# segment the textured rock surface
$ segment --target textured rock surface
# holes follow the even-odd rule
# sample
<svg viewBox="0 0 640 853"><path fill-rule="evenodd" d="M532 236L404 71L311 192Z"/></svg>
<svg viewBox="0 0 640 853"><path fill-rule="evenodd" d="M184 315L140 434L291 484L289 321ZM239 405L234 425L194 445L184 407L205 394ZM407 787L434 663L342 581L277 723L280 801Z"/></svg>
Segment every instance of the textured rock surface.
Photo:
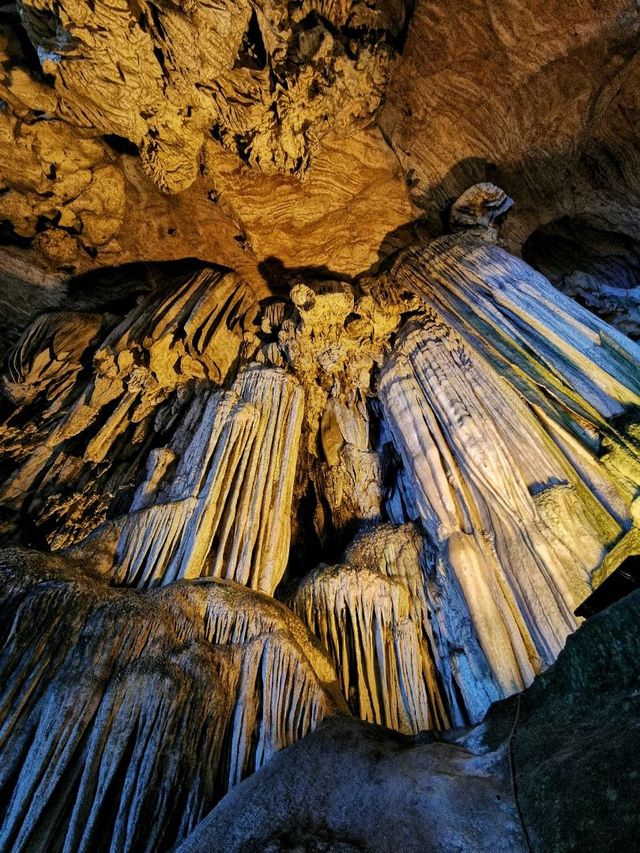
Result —
<svg viewBox="0 0 640 853"><path fill-rule="evenodd" d="M517 200L508 234L512 248L519 247L538 226L567 215L584 217L586 224L637 237L640 172L637 119L640 65L637 42L640 16L634 0L612 0L606 3L579 0L569 5L557 0L488 0L456 0L445 5L437 0L425 0L416 5L403 54L394 71L379 123L411 179L413 197L437 230L440 226L439 213L474 181L493 180Z"/></svg>
<svg viewBox="0 0 640 853"><path fill-rule="evenodd" d="M121 6L32 3L6 7L1 32L0 187L3 193L2 235L18 245L31 262L65 276L106 264L191 257L227 264L264 286L258 265L273 255L290 267L325 265L327 243L333 243L333 269L351 275L376 262L379 244L412 216L402 172L394 155L371 122L407 26L404 2L377 4L307 2L286 6L247 2L196 6ZM168 199L165 190L180 196Z"/></svg>
<svg viewBox="0 0 640 853"><path fill-rule="evenodd" d="M345 722L331 719L310 737L276 757L266 768L225 798L180 847L180 853L204 852L216 845L230 853L248 850L288 851L301 850L335 850L344 853L361 850L383 853L400 848L415 853L423 851L479 850L526 851L511 793L506 754L479 757L455 745L429 742L417 745L381 729L351 720Z"/></svg>
<svg viewBox="0 0 640 853"><path fill-rule="evenodd" d="M636 593L588 622L571 640L555 665L520 696L496 705L480 726L456 732L445 740L400 738L378 728L349 720L328 719L314 734L279 754L269 765L227 795L179 849L183 853L210 850L213 843L228 851L309 849L313 843L326 845L315 849L386 851L399 848L409 851L492 850L530 850L555 852L575 850L617 851L635 847L639 833L637 751L640 746L638 707L640 632L640 593Z"/></svg>
<svg viewBox="0 0 640 853"><path fill-rule="evenodd" d="M377 107L404 22L403 3L368 5L357 2L307 2L286 6L277 3L223 2L201 6L160 7L143 3L134 11L125 3L110 5L57 4L32 0L20 4L22 22L36 50L44 73L53 76L55 109L71 124L121 136L139 147L144 168L160 187L172 193L188 187L197 174L199 153L207 131L225 147L239 154L247 163L265 170L304 171L319 137L334 125L348 127L354 119L368 117Z"/></svg>
<svg viewBox="0 0 640 853"><path fill-rule="evenodd" d="M638 243L638 12L632 0L615 0L603 6L587 0L571 4L472 2L441 8L440 0L359 2L256 3L156 6L65 4L32 0L5 7L0 42L2 57L0 139L4 140L0 178L7 235L33 263L62 276L117 262L194 257L231 266L255 283L277 284L280 276L258 267L271 257L290 268L313 266L353 275L425 231L439 235L447 208L474 180L497 180L517 202L508 237L509 247L518 250L537 230L570 217L588 243L591 228L607 236L600 258L610 256L622 239ZM568 255L562 266L588 304L612 320L612 312L630 314L622 328L631 332L636 325L635 283L613 284L609 276L578 282L585 270ZM189 187L170 199L156 185L171 189Z"/></svg>
<svg viewBox="0 0 640 853"><path fill-rule="evenodd" d="M537 681L522 697L519 720L513 741L513 755L521 810L535 849L557 851L584 849L614 851L636 846L640 831L637 801L639 780L637 756L640 737L639 695L640 675L638 668L640 645L639 622L640 596L635 593L586 623L583 629L570 639L558 663ZM499 722L503 728L510 725L512 716L507 709L515 704L512 699L507 705L498 706L487 724L492 737L496 737ZM593 786L593 779L600 779L605 783Z"/></svg>
<svg viewBox="0 0 640 853"><path fill-rule="evenodd" d="M355 540L345 555L343 565L321 566L303 580L290 603L292 608L319 638L334 660L344 695L349 698L354 712L362 719L407 733L413 733L430 728L446 728L449 724L448 702L440 695L440 686L433 656L433 640L422 566L430 560L418 531L411 525L398 526L383 525Z"/></svg>
<svg viewBox="0 0 640 853"><path fill-rule="evenodd" d="M285 599L329 650L354 714L408 733L479 721L491 703L520 689L552 663L577 624L574 610L636 547L640 393L637 345L552 288L546 280L498 245L498 227L511 202L498 188L485 184L471 188L452 210L452 224L460 233L402 251L388 270L352 283L330 279L295 283L287 296L261 298L239 274L216 267L159 281L119 320L108 312L51 312L36 319L8 353L2 381L8 413L0 429L3 468L2 523L5 541L69 549L88 537L94 544L108 538L111 576L116 583L146 588L199 577L222 577Z"/></svg>
<svg viewBox="0 0 640 853"><path fill-rule="evenodd" d="M206 173L197 185L209 182L218 200L218 207L237 224L256 262L266 262L265 276L272 287L282 286L288 268L323 267L335 274L355 275L375 264L380 257L396 247L392 233L412 218L413 214L402 169L377 128L353 129L347 140L335 130L322 140L309 171L302 182L296 176L264 175L238 161L236 157L209 144L205 148ZM220 261L214 255L206 254L209 259Z"/></svg>
<svg viewBox="0 0 640 853"><path fill-rule="evenodd" d="M592 801L605 731L618 738L631 712L627 653L608 663L604 633L591 652L620 681L618 694L592 669L588 689L566 661L513 704L499 705L482 727L455 735L552 666L589 603L609 594L621 576L633 586L640 558L640 351L630 338L640 338L640 14L635 0L290 0L110 0L9 0L0 23L0 545L38 547L5 555L0 698L0 833L2 850L164 849L183 837L226 790L337 708L354 713L275 761L267 796L256 779L256 810L213 812L231 849L589 849L589 826L600 849L631 847L624 789L612 782L598 807ZM580 808L567 807L566 750L583 783ZM598 691L610 717L576 716L578 703L598 705ZM633 760L619 756L622 782L634 791ZM620 802L623 828L604 832Z"/></svg>
<svg viewBox="0 0 640 853"><path fill-rule="evenodd" d="M0 552L2 625L0 640L2 735L0 742L0 848L4 850L164 850L186 835L229 787L265 763L274 752L312 730L323 717L343 707L329 658L284 605L225 580L176 584L148 594L115 588L80 562L18 549Z"/></svg>

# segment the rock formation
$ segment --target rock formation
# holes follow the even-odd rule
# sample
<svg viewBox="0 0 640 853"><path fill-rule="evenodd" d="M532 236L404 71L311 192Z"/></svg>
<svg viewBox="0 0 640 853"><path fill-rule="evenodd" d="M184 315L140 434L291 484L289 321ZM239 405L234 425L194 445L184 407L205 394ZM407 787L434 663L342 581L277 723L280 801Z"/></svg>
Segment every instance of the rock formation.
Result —
<svg viewBox="0 0 640 853"><path fill-rule="evenodd" d="M91 561L52 556L11 548L0 553L2 609L13 617L2 622L0 661L2 696L0 849L147 850L167 849L185 836L230 786L260 767L276 751L312 730L322 718L343 708L329 657L284 606L234 583L220 580L174 584L155 592L142 593L110 587Z"/></svg>
<svg viewBox="0 0 640 853"><path fill-rule="evenodd" d="M371 804L362 808L364 790L344 800L364 814L361 828L333 818L333 800L348 776L326 790L325 811L310 802L299 831L282 823L256 775L254 793L271 814L247 813L258 834L228 830L241 800L232 792L210 820L228 843L272 849L412 849L411 837L433 848L552 849L548 827L527 825L515 775L514 731L531 695L543 706L546 675L581 622L640 581L640 391L639 302L638 11L631 0L573 3L414 0L216 0L210 4L85 0L14 0L0 15L0 541L4 582L0 603L0 853L5 850L165 850L182 841L226 792L267 763L287 803L317 792L305 764L327 768L341 749L352 757L360 788L371 777ZM376 813L390 788L395 817L382 831ZM515 722L490 707L517 694ZM276 777L288 767L297 781L296 795ZM291 760L274 754L302 737ZM435 801L420 793L430 774ZM312 736L321 718L342 716ZM420 790L398 781L406 769Z"/></svg>
<svg viewBox="0 0 640 853"><path fill-rule="evenodd" d="M271 763L233 790L178 849L182 853L205 853L215 843L227 851L313 849L382 853L399 847L407 851L493 850L516 851L622 850L636 847L638 834L637 796L638 792L637 750L640 745L638 714L640 593L636 593L580 628L556 663L535 685L514 699L497 704L481 725L441 737L425 734L410 739L346 718L328 718L315 733L276 756ZM593 779L607 780L604 791Z"/></svg>
<svg viewBox="0 0 640 853"><path fill-rule="evenodd" d="M451 210L455 234L402 251L388 270L353 283L329 280L295 284L288 297L260 298L237 274L218 268L187 275L178 285L159 284L120 320L109 314L52 312L35 320L7 355L3 387L12 404L2 427L4 528L14 541L44 543L56 551L109 539L108 570L114 584L146 588L199 577L224 578L287 600L332 656L344 694L357 716L407 733L479 721L492 702L522 688L553 662L578 622L573 611L628 552L640 473L640 389L637 346L549 285L547 281L498 245L498 227L512 201L490 183L471 188ZM337 557L346 549L338 564L309 571L319 551Z"/></svg>
<svg viewBox="0 0 640 853"><path fill-rule="evenodd" d="M429 556L423 556L424 544L415 526L380 525L374 531L364 534L351 545L341 565L319 567L303 579L290 605L329 651L335 663L344 696L349 699L354 712L362 719L380 724L405 733L415 733L430 728L446 728L449 724L449 697L442 698L433 655L433 640L423 566Z"/></svg>
<svg viewBox="0 0 640 853"><path fill-rule="evenodd" d="M454 574L470 613L484 658L502 695L529 683L534 674L550 664L577 623L572 613L589 591L590 578L610 546L631 524L631 505L640 477L637 417L640 390L637 347L585 311L561 298L540 276L490 242L472 235L443 239L401 255L390 274L397 287L413 287L430 305L424 317L407 323L377 382L392 439L403 460L402 513L420 518L438 548L443 576ZM445 579L442 614L456 612L458 593ZM452 645L458 630L442 626Z"/></svg>
<svg viewBox="0 0 640 853"><path fill-rule="evenodd" d="M218 3L202 7L185 5L163 8L151 3L132 9L125 2L118 6L59 5L39 1L20 4L21 21L37 53L43 73L54 78L53 109L71 125L121 137L138 147L144 168L161 188L172 193L188 187L197 175L199 154L207 132L249 164L267 170L304 171L317 141L333 124L344 125L371 114L378 105L405 18L402 0L385 7L355 2L302 2L289 7L276 3Z"/></svg>

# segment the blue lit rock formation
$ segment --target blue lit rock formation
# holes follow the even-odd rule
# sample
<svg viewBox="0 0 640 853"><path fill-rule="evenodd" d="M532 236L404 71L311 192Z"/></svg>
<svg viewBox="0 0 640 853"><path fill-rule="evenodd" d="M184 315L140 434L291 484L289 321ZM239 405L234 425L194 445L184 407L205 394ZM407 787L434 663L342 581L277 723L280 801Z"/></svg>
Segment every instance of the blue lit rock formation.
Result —
<svg viewBox="0 0 640 853"><path fill-rule="evenodd" d="M2 626L0 630L0 669L2 728L0 743L0 849L16 851L51 850L164 850L186 835L230 786L262 766L276 751L313 730L323 717L344 708L328 656L286 607L232 582L216 580L190 584L181 583L144 593L110 587L91 560L70 560L20 548L0 552Z"/></svg>
<svg viewBox="0 0 640 853"><path fill-rule="evenodd" d="M116 850L182 838L222 793L337 709L408 735L480 722L492 703L522 690L552 664L579 623L574 611L621 562L638 551L640 459L640 348L557 290L499 244L499 229L511 201L499 188L485 183L470 188L451 210L452 235L404 249L387 269L352 282L306 278L285 294L261 298L236 272L212 267L157 286L121 314L58 312L38 317L9 352L2 381L7 401L0 430L2 523L5 540L51 548L53 556L17 551L6 557L8 608L19 606L19 617L7 634L8 704L6 843L39 850L67 839L70 850L92 845L105 826ZM179 820L144 792L158 787L160 777L186 804ZM27 628L40 613L54 662L41 673L36 658L46 635ZM523 842L518 827L510 823L500 842L512 849ZM491 775L494 765L472 760L472 774ZM72 756L58 745L76 734L80 739ZM150 813L160 833L141 840ZM68 776L74 783L64 803L57 786ZM49 715L62 701L65 712L57 729ZM59 823L46 820L43 808L60 812ZM163 745L174 737L182 744L165 755ZM180 690L161 673L173 671ZM480 799L496 792L482 783ZM79 565L101 573L91 580ZM149 719L165 720L156 732Z"/></svg>

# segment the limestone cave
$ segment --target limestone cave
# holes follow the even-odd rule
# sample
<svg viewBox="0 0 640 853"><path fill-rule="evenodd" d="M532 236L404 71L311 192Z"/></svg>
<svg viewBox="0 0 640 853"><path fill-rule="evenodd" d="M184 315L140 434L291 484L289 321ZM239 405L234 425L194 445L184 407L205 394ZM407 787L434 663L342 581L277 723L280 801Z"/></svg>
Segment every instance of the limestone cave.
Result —
<svg viewBox="0 0 640 853"><path fill-rule="evenodd" d="M640 851L640 8L634 0L6 0L0 17L0 853L611 853Z"/></svg>

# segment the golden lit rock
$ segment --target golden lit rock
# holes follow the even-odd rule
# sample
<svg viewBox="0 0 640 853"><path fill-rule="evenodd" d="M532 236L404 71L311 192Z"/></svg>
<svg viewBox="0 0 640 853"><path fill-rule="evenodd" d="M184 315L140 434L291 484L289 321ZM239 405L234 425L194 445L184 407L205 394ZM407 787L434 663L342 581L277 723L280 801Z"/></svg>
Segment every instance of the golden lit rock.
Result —
<svg viewBox="0 0 640 853"><path fill-rule="evenodd" d="M405 0L184 0L17 0L4 7L0 27L0 724L0 852L171 850L505 850L631 850L639 836L637 595L640 579L640 205L638 13L634 3Z"/></svg>

